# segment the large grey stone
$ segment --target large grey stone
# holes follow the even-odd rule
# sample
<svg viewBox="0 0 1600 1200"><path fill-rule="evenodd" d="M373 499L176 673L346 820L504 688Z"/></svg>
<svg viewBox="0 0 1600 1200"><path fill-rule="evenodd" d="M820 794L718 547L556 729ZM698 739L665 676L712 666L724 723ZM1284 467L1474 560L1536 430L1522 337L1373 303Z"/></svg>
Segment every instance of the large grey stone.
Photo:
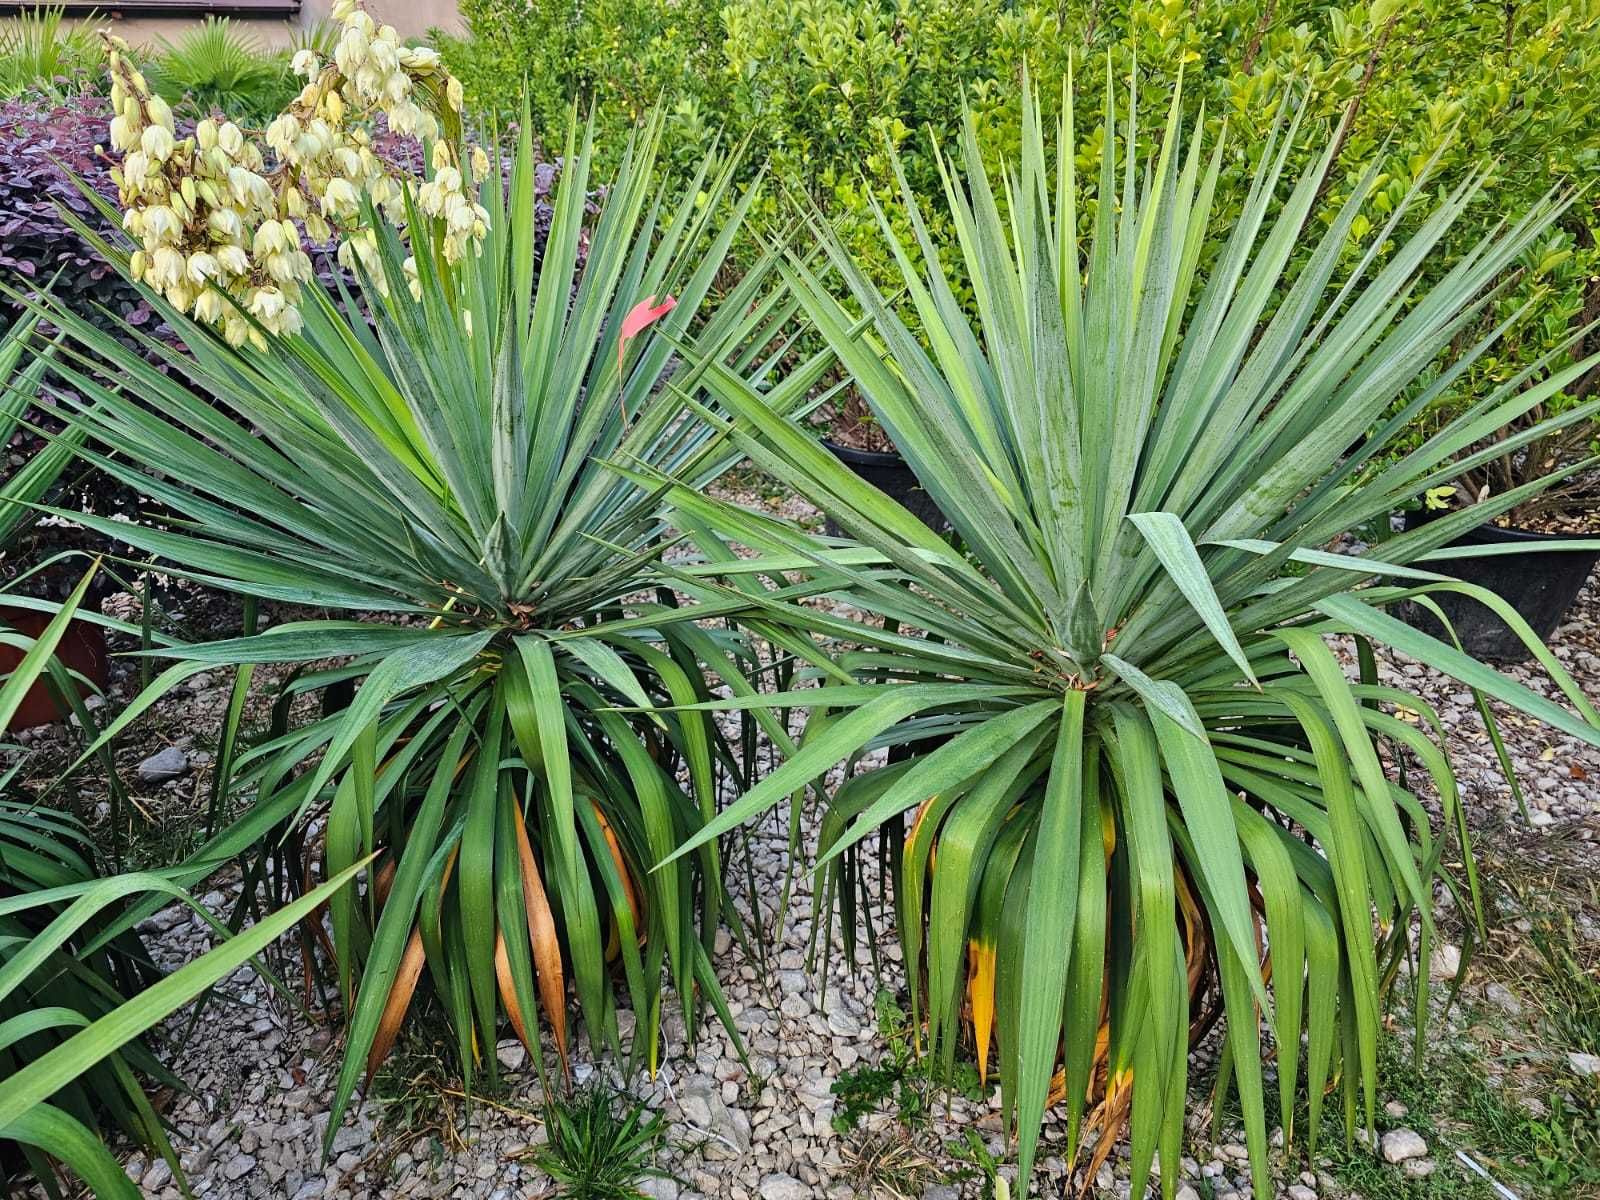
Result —
<svg viewBox="0 0 1600 1200"><path fill-rule="evenodd" d="M519 1071L523 1068L527 1060L527 1050L518 1039L507 1039L499 1042L496 1048L496 1055L500 1066L505 1070L514 1072Z"/></svg>
<svg viewBox="0 0 1600 1200"><path fill-rule="evenodd" d="M139 781L146 784L161 784L180 777L189 771L189 761L187 755L176 747L169 746L143 760L136 769L136 774Z"/></svg>
<svg viewBox="0 0 1600 1200"><path fill-rule="evenodd" d="M168 1163L163 1159L158 1159L151 1164L140 1182L147 1192L157 1192L167 1184L172 1178L172 1172Z"/></svg>
<svg viewBox="0 0 1600 1200"><path fill-rule="evenodd" d="M678 1106L684 1120L691 1126L712 1139L705 1152L707 1158L721 1160L741 1157L750 1150L751 1125L748 1118L742 1111L730 1108L722 1099L720 1083L698 1077L686 1083L678 1095Z"/></svg>
<svg viewBox="0 0 1600 1200"><path fill-rule="evenodd" d="M1431 953L1429 961L1429 974L1431 979L1436 980L1452 979L1458 974L1461 961L1461 952L1458 946L1446 943L1438 947Z"/></svg>

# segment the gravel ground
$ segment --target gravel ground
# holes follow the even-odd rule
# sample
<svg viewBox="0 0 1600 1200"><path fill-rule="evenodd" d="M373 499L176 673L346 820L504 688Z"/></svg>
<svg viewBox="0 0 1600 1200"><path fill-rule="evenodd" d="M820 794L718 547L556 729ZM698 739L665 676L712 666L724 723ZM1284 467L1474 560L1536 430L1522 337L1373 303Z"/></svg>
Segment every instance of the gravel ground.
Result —
<svg viewBox="0 0 1600 1200"><path fill-rule="evenodd" d="M848 971L838 950L825 990L805 967L810 930L810 878L800 876L775 946L765 961L752 960L726 936L719 946L719 974L753 1062L748 1074L714 1018L691 1048L683 1046L682 1026L667 1022L672 1056L655 1078L622 1079L603 1061L597 1070L665 1115L669 1123L664 1167L677 1178L648 1181L644 1190L658 1197L795 1200L807 1197L881 1196L947 1200L980 1194L948 1149L967 1129L977 1129L995 1153L1000 1147L998 1101L971 1103L958 1096L938 1105L927 1127L908 1140L888 1114L869 1118L848 1136L833 1131L834 1081L883 1052L872 1009L876 990L901 988L898 946L882 935L883 977L875 979L864 944ZM469 1120L432 1129L384 1113L383 1102L371 1101L335 1135L330 1161L322 1160L321 1145L338 1064L338 1041L328 1026L310 1021L248 970L230 979L192 1032L177 1020L167 1027L180 1047L171 1063L193 1092L169 1098L172 1139L197 1197L480 1197L497 1200L544 1195L549 1182L527 1160L542 1136L539 1084L520 1046L509 1042L497 1048L510 1084L504 1093L473 1107ZM1414 689L1436 706L1449 728L1451 750L1472 822L1486 846L1514 837L1555 838L1584 852L1600 835L1600 751L1504 712L1501 725L1525 790L1534 832L1522 825L1468 691L1409 662L1385 662L1384 680ZM173 746L189 758L189 772L167 783L138 786L141 802L158 821L171 821L204 799L205 752L188 739L211 726L228 693L225 680L202 680L163 706L138 754ZM1212 1143L1196 1131L1183 1164L1183 1200L1224 1199L1249 1185L1239 1141ZM1600 592L1591 586L1553 642L1555 652L1590 697L1600 698ZM210 934L194 914L171 907L148 922L148 938L162 962L175 966L207 948ZM762 896L776 895L784 877L784 834L769 821L753 836L751 860ZM1279 1157L1278 1196L1306 1200L1338 1193L1334 1182ZM168 1167L134 1156L127 1165L147 1197L180 1200ZM1126 1196L1125 1166L1118 1152L1094 1182L1102 1195ZM1061 1195L1065 1165L1046 1156L1038 1183L1043 1195ZM236 888L222 880L203 902L225 916ZM1509 667L1511 673L1545 695L1560 695L1530 667ZM1192 1094L1191 1130L1203 1130L1210 1117L1198 1084ZM1393 1169L1417 1176L1432 1164L1425 1146ZM575 1072L581 1084L598 1068L580 1061ZM1061 1140L1048 1130L1043 1153Z"/></svg>

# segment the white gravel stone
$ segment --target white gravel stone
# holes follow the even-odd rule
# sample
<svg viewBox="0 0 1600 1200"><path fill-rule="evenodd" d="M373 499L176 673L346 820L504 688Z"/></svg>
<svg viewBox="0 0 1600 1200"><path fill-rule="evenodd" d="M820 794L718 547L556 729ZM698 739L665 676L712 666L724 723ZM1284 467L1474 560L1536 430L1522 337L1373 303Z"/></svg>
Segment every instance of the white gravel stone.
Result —
<svg viewBox="0 0 1600 1200"><path fill-rule="evenodd" d="M1427 1144L1420 1134L1411 1129L1403 1127L1386 1132L1381 1136L1380 1151L1384 1160L1392 1164L1397 1164L1410 1160L1424 1157L1428 1151Z"/></svg>
<svg viewBox="0 0 1600 1200"><path fill-rule="evenodd" d="M759 1195L762 1200L811 1200L815 1193L809 1186L793 1176L786 1173L779 1172L767 1175L762 1178L759 1185Z"/></svg>
<svg viewBox="0 0 1600 1200"><path fill-rule="evenodd" d="M1600 1076L1600 1055L1580 1052L1569 1052L1567 1056L1568 1065L1574 1074L1586 1078Z"/></svg>

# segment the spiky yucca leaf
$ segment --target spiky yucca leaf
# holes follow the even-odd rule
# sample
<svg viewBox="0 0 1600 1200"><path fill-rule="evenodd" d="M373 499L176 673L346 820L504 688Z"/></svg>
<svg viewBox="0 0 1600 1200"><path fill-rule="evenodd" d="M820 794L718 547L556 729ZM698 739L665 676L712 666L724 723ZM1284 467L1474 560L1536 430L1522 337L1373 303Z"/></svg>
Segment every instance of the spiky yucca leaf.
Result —
<svg viewBox="0 0 1600 1200"><path fill-rule="evenodd" d="M0 549L6 548L34 515L30 506L43 498L72 460L71 444L82 437L71 432L31 456L18 470L7 468L4 478L0 478ZM38 320L29 317L0 335L0 449L9 447L36 396L50 349L22 364Z"/></svg>
<svg viewBox="0 0 1600 1200"><path fill-rule="evenodd" d="M841 791L823 838L827 862L916 809L897 881L901 934L935 1053L954 1054L964 1001L1017 1124L1025 1178L1051 1094L1067 1096L1072 1152L1088 1104L1111 1126L1130 1113L1135 1195L1159 1150L1166 1196L1176 1184L1190 1037L1220 1002L1258 1195L1268 1196L1262 1024L1271 1032L1286 1112L1301 1085L1311 1094L1314 1143L1324 1087L1343 1075L1352 1116L1372 1125L1382 983L1402 953L1427 958L1441 845L1418 794L1385 772L1384 742L1418 755L1447 820L1465 838L1455 780L1433 740L1387 711L1397 701L1440 725L1421 698L1350 680L1324 638L1351 633L1389 645L1595 745L1597 716L1547 650L1538 653L1573 707L1558 706L1384 613L1407 590L1362 586L1377 577L1422 590L1463 586L1409 564L1521 497L1511 493L1384 543L1387 563L1325 554L1327 543L1455 473L1451 455L1549 397L1590 365L1547 362L1470 403L1450 426L1407 455L1379 456L1412 415L1449 390L1499 333L1474 334L1497 285L1565 204L1554 197L1487 237L1430 288L1415 273L1483 185L1476 173L1400 234L1401 213L1425 202L1421 181L1388 223L1351 254L1353 224L1375 181L1369 170L1320 225L1313 215L1330 160L1285 181L1285 150L1301 132L1290 104L1220 248L1208 255L1213 185L1227 148L1185 134L1175 95L1158 152L1145 164L1118 155L1138 143L1133 96L1124 123L1106 102L1097 185L1080 186L1071 106L1051 148L1030 98L1018 168L987 174L968 122L963 174L946 161L947 200L977 321L969 322L906 188L917 244L896 243L907 312L873 286L819 221L813 224L855 306L837 300L830 277L793 258L784 270L806 310L959 536L955 549L850 471L727 369L707 368L735 441L763 469L820 505L859 545L817 541L780 522L719 507L683 488L673 494L686 519L760 551L741 571L783 578L788 591L763 601L771 625L864 647L838 657L858 683L793 694L828 712L789 761L692 838L687 853L866 747L908 746L910 758ZM808 593L836 593L886 622L853 621L792 602ZM724 595L725 561L686 570L684 586L709 600ZM1427 969L1415 971L1417 1013L1426 1013ZM1590 418L1593 402L1563 413L1560 423ZM1466 349L1429 374L1458 338Z"/></svg>
<svg viewBox="0 0 1600 1200"><path fill-rule="evenodd" d="M0 1147L15 1148L27 1168L52 1196L59 1195L53 1162L64 1164L100 1197L138 1196L98 1133L108 1126L165 1158L180 1181L183 1177L159 1116L145 1095L142 1077L167 1085L178 1084L142 1037L151 1027L227 975L352 878L353 871L319 888L216 952L202 956L172 979L163 979L133 926L140 918L176 897L225 931L182 890L222 865L215 860L180 872L100 877L92 833L70 816L47 808L13 788L24 760L0 772L0 1068L6 1085L0 1107ZM0 629L0 643L22 651L19 663L0 678L0 729L4 728L27 690L47 674L62 695L75 687L72 675L52 656L98 568L95 563L36 640Z"/></svg>
<svg viewBox="0 0 1600 1200"><path fill-rule="evenodd" d="M702 370L638 328L647 310L677 300L660 325L725 349L718 363L752 385L765 369L759 357L795 307L773 291L770 259L733 287L715 314L699 318L754 191L735 192L731 158L710 156L680 199L654 193L659 117L632 142L592 214L589 138L569 137L546 243L540 244L534 209L536 161L525 123L509 177L484 183L491 228L481 256L446 264L441 228L416 216L406 245L390 226L380 228L382 279L363 288L372 321L317 294L306 309L304 334L236 351L175 314L166 314L194 359L168 355L197 391L160 375L83 321L55 313L75 344L61 374L79 394L74 424L125 461L160 466L159 480L86 448L83 454L190 519L180 532L118 526L117 534L184 573L257 597L356 615L293 623L239 640L163 651L181 660L155 683L152 695L204 665L347 660L297 678L290 694L323 693L325 715L239 755L233 789L253 797L254 809L200 852L210 859L315 822L328 873L380 852L366 895L341 894L329 911L338 980L351 1028L329 1138L361 1077L381 1061L419 986L428 983L452 1019L464 1071L493 1073L502 1014L541 1062L540 1028L567 1054L569 987L593 1041L616 1044L618 990L639 1015L634 1050L656 1060L665 966L693 1031L702 998L719 1004L707 953L725 906L717 849L655 869L716 811L717 775L733 755L708 715L665 711L706 697L702 663L743 686L744 645L725 631L696 625L651 583L669 535L658 490L623 479L597 461L610 455L703 483L738 452L690 412ZM800 406L822 361L767 393L780 412ZM96 355L125 375L150 406L128 402L95 378ZM416 256L418 299L407 288L406 253Z"/></svg>
<svg viewBox="0 0 1600 1200"><path fill-rule="evenodd" d="M7 780L0 777L0 904L17 903L0 921L0 1066L7 1078L160 977L137 934L114 926L124 906L113 904L58 940L46 937L51 927L67 910L73 888L87 888L98 880L91 834L68 815L37 807L24 798L4 795ZM176 1171L177 1160L135 1073L172 1086L177 1082L140 1039L97 1063L84 1063L84 1070L50 1098L51 1119L84 1137L39 1145L23 1132L15 1136L36 1178L50 1177L42 1150L59 1157L87 1179L110 1158L91 1132L107 1125L165 1157ZM94 1149L74 1153L78 1140Z"/></svg>
<svg viewBox="0 0 1600 1200"><path fill-rule="evenodd" d="M137 1198L140 1193L97 1133L106 1124L164 1157L181 1183L184 1179L159 1117L135 1073L178 1086L142 1039L154 1026L235 972L270 943L354 881L353 867L233 937L174 881L178 873L141 873L96 877L89 834L68 817L27 803L0 798L0 1062L6 1086L0 1100L0 1146L16 1146L28 1168L51 1196L61 1195L53 1165L57 1160L84 1181L96 1197ZM221 944L168 976L156 971L132 927L139 913L176 899L189 905L224 937Z"/></svg>

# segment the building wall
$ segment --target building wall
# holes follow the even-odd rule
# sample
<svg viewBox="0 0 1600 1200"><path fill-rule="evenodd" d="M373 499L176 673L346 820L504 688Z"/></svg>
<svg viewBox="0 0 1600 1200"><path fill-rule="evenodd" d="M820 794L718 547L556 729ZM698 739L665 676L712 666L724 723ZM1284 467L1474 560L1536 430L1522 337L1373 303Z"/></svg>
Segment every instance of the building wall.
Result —
<svg viewBox="0 0 1600 1200"><path fill-rule="evenodd" d="M379 23L393 24L403 37L422 37L435 27L453 33L463 31L456 0L367 0L366 8ZM161 40L176 41L189 28L198 22L199 18L158 18L136 17L110 20L103 16L90 23L98 27L108 27L135 46ZM307 26L327 17L333 0L304 0L299 21L255 20L233 17L234 24L250 32L266 45L275 47L289 44L297 28Z"/></svg>

